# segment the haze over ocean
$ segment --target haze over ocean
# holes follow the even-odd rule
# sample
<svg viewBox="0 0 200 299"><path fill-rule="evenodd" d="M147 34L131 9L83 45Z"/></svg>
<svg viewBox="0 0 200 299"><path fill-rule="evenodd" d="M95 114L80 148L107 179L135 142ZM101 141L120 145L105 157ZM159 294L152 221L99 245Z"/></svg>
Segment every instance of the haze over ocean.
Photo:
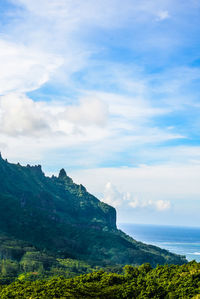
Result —
<svg viewBox="0 0 200 299"><path fill-rule="evenodd" d="M138 224L131 224L119 223L117 228L121 229L128 234L138 241L141 241L146 243L155 245L181 255L185 255L188 261L195 260L200 263L200 228L196 227L189 227L167 226L150 225Z"/></svg>

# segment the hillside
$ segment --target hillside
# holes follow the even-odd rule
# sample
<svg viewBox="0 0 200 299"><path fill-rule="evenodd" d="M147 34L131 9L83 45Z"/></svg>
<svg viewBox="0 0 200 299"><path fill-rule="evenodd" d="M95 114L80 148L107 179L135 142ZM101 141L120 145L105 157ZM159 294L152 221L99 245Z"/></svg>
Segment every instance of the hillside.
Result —
<svg viewBox="0 0 200 299"><path fill-rule="evenodd" d="M159 264L182 264L186 262L186 258L171 253L154 246L147 245L136 241L121 231L116 228L116 212L114 208L100 201L88 192L84 186L75 184L71 178L67 175L64 169L61 170L58 177L47 177L43 172L40 165L36 166L27 165L26 167L19 164L12 164L0 157L0 252L1 258L7 258L20 261L24 256L28 250L26 248L32 246L39 252L48 252L48 255L57 258L67 258L81 260L89 263L94 266L121 265L129 264L134 265L150 262L152 266ZM16 242L23 245L17 254L15 246L9 245L10 250L8 256L5 255L4 240L9 244Z"/></svg>

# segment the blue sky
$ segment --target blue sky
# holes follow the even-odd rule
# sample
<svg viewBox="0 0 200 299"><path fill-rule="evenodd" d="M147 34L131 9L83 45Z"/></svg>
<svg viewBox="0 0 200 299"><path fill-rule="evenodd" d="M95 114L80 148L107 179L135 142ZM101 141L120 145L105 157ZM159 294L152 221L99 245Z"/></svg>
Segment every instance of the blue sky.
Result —
<svg viewBox="0 0 200 299"><path fill-rule="evenodd" d="M4 157L13 162L42 164L46 174L57 173L63 166L76 182L85 184L88 190L106 202L115 206L118 213L118 222L124 222L200 226L198 214L200 206L200 116L200 0L183 1L173 0L139 0L111 0L95 2L91 0L82 1L78 0L2 0L0 5L0 148Z"/></svg>

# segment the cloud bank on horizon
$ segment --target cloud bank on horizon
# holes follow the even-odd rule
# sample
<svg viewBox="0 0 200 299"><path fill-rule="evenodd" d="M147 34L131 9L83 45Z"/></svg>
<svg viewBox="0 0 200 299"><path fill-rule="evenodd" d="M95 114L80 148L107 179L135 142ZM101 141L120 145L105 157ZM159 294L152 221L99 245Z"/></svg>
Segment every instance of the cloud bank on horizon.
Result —
<svg viewBox="0 0 200 299"><path fill-rule="evenodd" d="M118 208L119 221L182 224L193 225L200 225L197 211L200 207L200 185L198 181L200 170L200 99L199 83L200 79L200 33L200 2L196 0L183 1L171 0L154 1L144 0L139 1L127 0L94 1L66 0L2 0L0 6L0 148L4 156L14 162L43 164L46 171L51 173L64 166L79 181L85 184L91 192Z"/></svg>

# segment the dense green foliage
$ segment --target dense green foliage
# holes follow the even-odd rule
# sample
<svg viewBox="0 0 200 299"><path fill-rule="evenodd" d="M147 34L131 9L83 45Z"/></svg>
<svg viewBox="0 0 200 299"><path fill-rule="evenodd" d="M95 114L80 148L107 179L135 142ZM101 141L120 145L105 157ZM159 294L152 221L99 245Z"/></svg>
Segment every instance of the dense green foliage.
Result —
<svg viewBox="0 0 200 299"><path fill-rule="evenodd" d="M171 253L154 246L146 245L131 238L116 228L116 212L114 208L100 201L95 197L87 192L84 186L75 184L72 180L66 173L64 169L61 170L59 176L46 177L42 171L41 166L24 166L9 163L0 156L0 257L4 260L11 260L1 262L1 267L11 268L13 273L19 273L19 269L26 272L42 270L49 271L53 264L53 260L58 259L74 259L84 261L92 266L123 265L127 264L138 265L143 263L150 262L154 267L158 264L182 264L186 262L185 258Z"/></svg>
<svg viewBox="0 0 200 299"><path fill-rule="evenodd" d="M138 267L126 266L125 265L123 274L110 273L100 270L92 273L79 276L69 279L62 277L53 278L48 280L41 280L31 281L24 278L16 281L9 285L0 285L0 298L28 298L35 299L44 298L48 299L53 298L118 298L167 298L199 298L198 294L200 294L200 264L195 262L191 262L185 265L179 266L172 265L158 266L154 269L148 264L144 264Z"/></svg>
<svg viewBox="0 0 200 299"><path fill-rule="evenodd" d="M8 237L0 233L0 283L4 284L9 283L13 281L17 278L19 279L26 278L30 280L33 280L41 278L46 278L56 276L71 277L82 274L91 272L100 268L97 266L92 266L87 263L83 261L73 259L65 258L61 258L57 254L52 255L51 252L37 250L35 247L25 242L16 240Z"/></svg>

